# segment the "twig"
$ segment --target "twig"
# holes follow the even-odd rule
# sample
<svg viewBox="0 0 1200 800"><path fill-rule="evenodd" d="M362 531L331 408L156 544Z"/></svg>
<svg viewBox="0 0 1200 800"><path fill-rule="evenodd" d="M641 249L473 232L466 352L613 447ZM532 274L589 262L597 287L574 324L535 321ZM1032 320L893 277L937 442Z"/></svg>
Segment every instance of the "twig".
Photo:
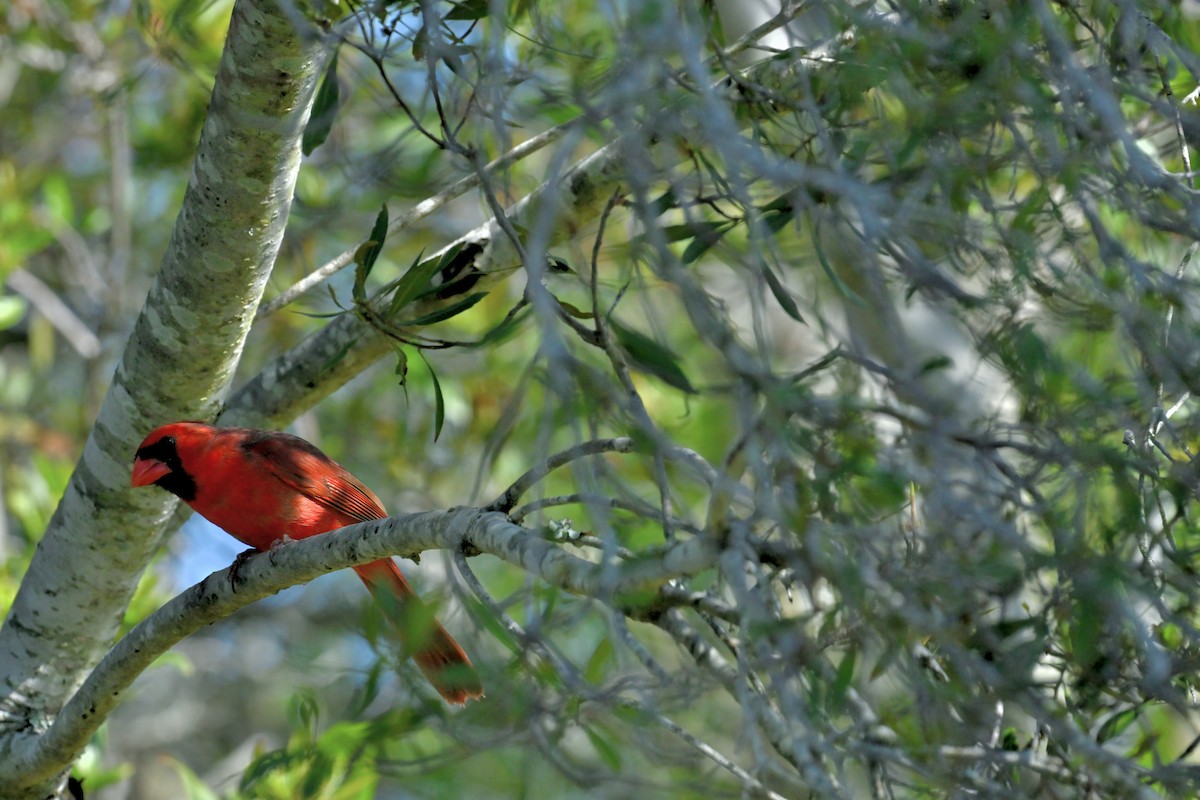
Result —
<svg viewBox="0 0 1200 800"><path fill-rule="evenodd" d="M587 683L571 663L557 652L542 638L529 633L526 629L510 617L492 595L488 592L467 562L466 555L460 550L456 550L453 555L455 566L472 592L488 609L494 617L523 648L518 655L530 667L529 656L531 651L548 664L563 680L574 693L587 694L590 690Z"/></svg>
<svg viewBox="0 0 1200 800"><path fill-rule="evenodd" d="M26 298L51 324L80 356L86 359L96 358L101 352L101 341L63 300L47 285L31 273L22 268L17 268L8 275L6 282L11 289Z"/></svg>
<svg viewBox="0 0 1200 800"><path fill-rule="evenodd" d="M389 224L389 235L400 232L435 212L462 195L480 185L482 177L477 171L461 178L449 187L397 215ZM344 252L309 274L260 307L256 316L256 321L276 312L353 262L357 247ZM577 122L572 120L549 129L523 142L489 163L483 168L483 172L490 174L497 172L536 152L560 138Z"/></svg>
<svg viewBox="0 0 1200 800"><path fill-rule="evenodd" d="M749 793L753 796L765 797L769 800L787 800L783 796L767 788L756 778L713 747L689 732L681 726L662 714L644 709L640 709L649 713L654 720L705 756L740 779Z"/></svg>
<svg viewBox="0 0 1200 800"><path fill-rule="evenodd" d="M498 497L487 506L486 510L507 512L513 508L522 495L544 478L552 471L581 457L612 452L619 453L630 453L633 449L633 440L627 437L602 439L585 442L554 454L525 472Z"/></svg>

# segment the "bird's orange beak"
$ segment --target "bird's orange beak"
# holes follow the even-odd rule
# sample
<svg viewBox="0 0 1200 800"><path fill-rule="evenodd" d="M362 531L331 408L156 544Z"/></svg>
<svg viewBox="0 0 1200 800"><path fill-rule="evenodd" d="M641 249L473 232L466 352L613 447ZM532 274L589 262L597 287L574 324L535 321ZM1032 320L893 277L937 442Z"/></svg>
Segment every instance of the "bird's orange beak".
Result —
<svg viewBox="0 0 1200 800"><path fill-rule="evenodd" d="M171 468L162 462L154 459L145 459L139 458L134 461L131 479L131 486L138 487L150 485L171 472Z"/></svg>

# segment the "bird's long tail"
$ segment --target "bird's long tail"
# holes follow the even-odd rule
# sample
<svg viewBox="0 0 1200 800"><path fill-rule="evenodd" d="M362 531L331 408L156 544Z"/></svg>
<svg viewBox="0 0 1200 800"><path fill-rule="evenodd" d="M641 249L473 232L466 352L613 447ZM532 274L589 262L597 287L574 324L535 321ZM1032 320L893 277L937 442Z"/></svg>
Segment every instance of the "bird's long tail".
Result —
<svg viewBox="0 0 1200 800"><path fill-rule="evenodd" d="M399 634L401 642L439 694L449 702L459 704L484 695L479 676L462 648L437 621L420 600L393 560L389 558L358 566L354 568Z"/></svg>

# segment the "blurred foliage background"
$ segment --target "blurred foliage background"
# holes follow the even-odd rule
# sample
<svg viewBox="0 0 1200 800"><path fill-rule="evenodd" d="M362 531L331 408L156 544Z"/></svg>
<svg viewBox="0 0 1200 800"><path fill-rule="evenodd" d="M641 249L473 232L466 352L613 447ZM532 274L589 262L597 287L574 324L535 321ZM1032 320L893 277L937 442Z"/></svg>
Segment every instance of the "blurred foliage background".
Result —
<svg viewBox="0 0 1200 800"><path fill-rule="evenodd" d="M446 557L425 557L417 582L486 674L488 701L447 711L391 648L355 579L335 574L257 605L187 641L145 675L77 767L92 797L610 797L863 796L1180 796L1196 790L1195 468L1196 282L1190 260L1200 233L1190 142L1197 141L1198 3L946 2L747 4L742 3L468 1L324 5L338 54L321 142L306 159L268 299L368 236L380 208L408 209L539 133L573 120L559 138L389 239L369 279L376 289L598 148L619 142L621 195L581 220L546 205L517 236L535 257L471 308L413 338L296 422L294 429L351 469L395 511L486 503L545 454L587 438L625 434L688 448L720 472L712 486L657 458L608 458L554 474L537 489L545 497L581 492L620 498L632 512L581 501L530 512L524 523L565 538L592 533L607 547L643 551L671 535L727 534L747 564L711 570L677 587L706 596L691 621L727 661L734 692L658 625L627 619L608 602L568 596L486 558L474 567L497 606L471 592ZM14 0L0 15L0 492L0 600L10 599L69 474L171 231L205 110L232 3L164 0ZM130 625L238 552L229 537L193 518L143 580ZM255 325L241 379L354 304L354 268ZM621 356L578 337L566 318L611 324ZM781 745L759 734L758 702L795 727ZM474 343L509 319L519 320L507 335Z"/></svg>

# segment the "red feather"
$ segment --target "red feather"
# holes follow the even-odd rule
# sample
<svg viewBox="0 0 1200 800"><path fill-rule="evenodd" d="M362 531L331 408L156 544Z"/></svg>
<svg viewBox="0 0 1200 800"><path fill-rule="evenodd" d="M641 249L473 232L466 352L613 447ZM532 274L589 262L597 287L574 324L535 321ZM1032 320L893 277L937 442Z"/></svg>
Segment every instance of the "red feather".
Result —
<svg viewBox="0 0 1200 800"><path fill-rule="evenodd" d="M202 516L252 548L264 551L283 538L300 539L387 515L379 499L354 476L307 441L289 434L241 428L219 428L196 422L179 422L159 427L144 440L135 457L132 480L133 486L157 485L178 495ZM483 695L479 678L463 650L427 610L392 560L383 559L353 568L372 593L422 671L446 701L460 703Z"/></svg>

